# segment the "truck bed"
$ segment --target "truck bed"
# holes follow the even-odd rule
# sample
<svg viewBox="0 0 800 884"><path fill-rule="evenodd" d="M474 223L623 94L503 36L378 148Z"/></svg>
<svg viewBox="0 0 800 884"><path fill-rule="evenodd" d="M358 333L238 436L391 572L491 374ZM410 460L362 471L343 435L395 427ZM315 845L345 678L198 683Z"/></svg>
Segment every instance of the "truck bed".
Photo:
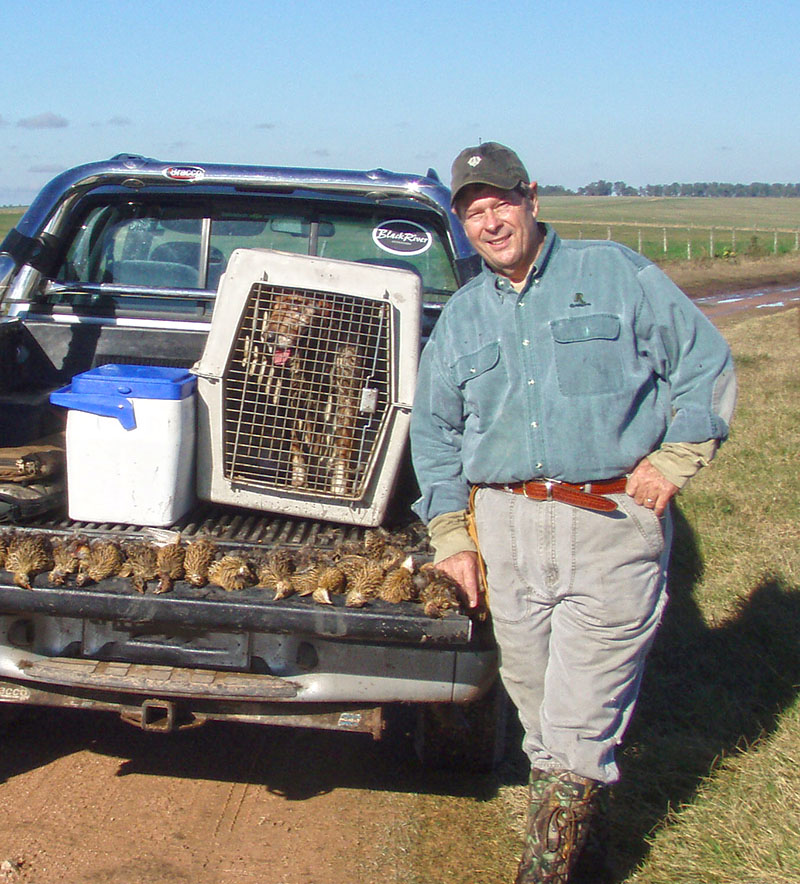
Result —
<svg viewBox="0 0 800 884"><path fill-rule="evenodd" d="M442 618L427 617L419 604L412 602L392 604L376 599L363 608L345 607L343 596L332 596L333 605L321 605L305 595L274 601L272 591L257 587L231 592L210 584L199 589L180 579L169 594L138 593L127 579L116 576L82 588L69 583L66 588L50 586L46 572L34 576L31 590L16 587L9 572L0 570L0 612L43 614L139 624L227 631L251 630L282 634L308 634L347 640L456 645L469 643L473 636L473 621L459 612L447 611ZM221 551L249 555L267 553L277 548L334 550L342 543L360 540L365 532L362 528L232 508L202 502L170 529L179 532L185 542L204 536L214 541ZM120 542L153 539L147 527L117 524L78 522L62 516L35 520L13 530L42 532L54 538L82 534L90 538L111 537ZM430 557L421 523L404 526L404 534L414 539L407 549L422 562Z"/></svg>

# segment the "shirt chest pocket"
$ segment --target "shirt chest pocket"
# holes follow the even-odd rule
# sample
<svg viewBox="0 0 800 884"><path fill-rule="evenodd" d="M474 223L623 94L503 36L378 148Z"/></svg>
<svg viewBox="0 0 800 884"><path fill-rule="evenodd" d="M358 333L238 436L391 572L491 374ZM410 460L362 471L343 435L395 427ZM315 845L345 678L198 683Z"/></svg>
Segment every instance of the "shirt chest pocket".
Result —
<svg viewBox="0 0 800 884"><path fill-rule="evenodd" d="M482 422L491 419L499 403L504 397L504 391L507 384L507 377L501 358L500 345L495 340L474 352L459 358L449 368L452 382L460 388L464 397L467 414L478 414Z"/></svg>
<svg viewBox="0 0 800 884"><path fill-rule="evenodd" d="M550 326L554 347L559 390L564 396L598 395L617 392L623 388L623 365L620 349L620 336L621 324L618 316L611 314L592 314L550 321Z"/></svg>

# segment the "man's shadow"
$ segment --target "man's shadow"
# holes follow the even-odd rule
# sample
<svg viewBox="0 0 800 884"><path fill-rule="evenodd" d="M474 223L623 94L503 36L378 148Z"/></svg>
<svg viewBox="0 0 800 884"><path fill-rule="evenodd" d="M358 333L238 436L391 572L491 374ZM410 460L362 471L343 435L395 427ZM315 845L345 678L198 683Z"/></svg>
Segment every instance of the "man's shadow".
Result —
<svg viewBox="0 0 800 884"><path fill-rule="evenodd" d="M693 598L694 586L702 575L703 563L691 528L679 509L674 506L675 534L669 576L670 600L648 661L636 712L618 756L622 779L611 791L609 819L616 880L621 882L648 853L647 835L664 820L669 810L689 801L720 757L743 748L775 730L782 712L795 699L800 679L800 588L785 585L779 577L764 579L742 603L733 617L709 627Z"/></svg>

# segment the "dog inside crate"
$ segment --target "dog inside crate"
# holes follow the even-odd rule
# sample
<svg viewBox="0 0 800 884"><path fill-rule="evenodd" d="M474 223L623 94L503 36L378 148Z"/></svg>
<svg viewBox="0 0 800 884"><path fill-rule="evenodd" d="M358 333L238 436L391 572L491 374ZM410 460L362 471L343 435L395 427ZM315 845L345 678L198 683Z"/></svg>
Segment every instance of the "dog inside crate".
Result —
<svg viewBox="0 0 800 884"><path fill-rule="evenodd" d="M342 294L285 287L259 282L252 286L226 375L226 473L232 480L341 498L353 498L360 495L383 413L388 405L388 304Z"/></svg>

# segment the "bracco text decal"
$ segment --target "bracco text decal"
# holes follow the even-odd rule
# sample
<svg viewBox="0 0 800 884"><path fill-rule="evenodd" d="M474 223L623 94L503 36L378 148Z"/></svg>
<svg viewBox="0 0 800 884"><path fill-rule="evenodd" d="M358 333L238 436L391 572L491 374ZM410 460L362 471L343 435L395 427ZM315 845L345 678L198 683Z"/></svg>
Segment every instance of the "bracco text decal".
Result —
<svg viewBox="0 0 800 884"><path fill-rule="evenodd" d="M194 181L202 179L206 173L202 168L190 166L177 166L168 168L164 171L165 176L173 180L184 181Z"/></svg>

